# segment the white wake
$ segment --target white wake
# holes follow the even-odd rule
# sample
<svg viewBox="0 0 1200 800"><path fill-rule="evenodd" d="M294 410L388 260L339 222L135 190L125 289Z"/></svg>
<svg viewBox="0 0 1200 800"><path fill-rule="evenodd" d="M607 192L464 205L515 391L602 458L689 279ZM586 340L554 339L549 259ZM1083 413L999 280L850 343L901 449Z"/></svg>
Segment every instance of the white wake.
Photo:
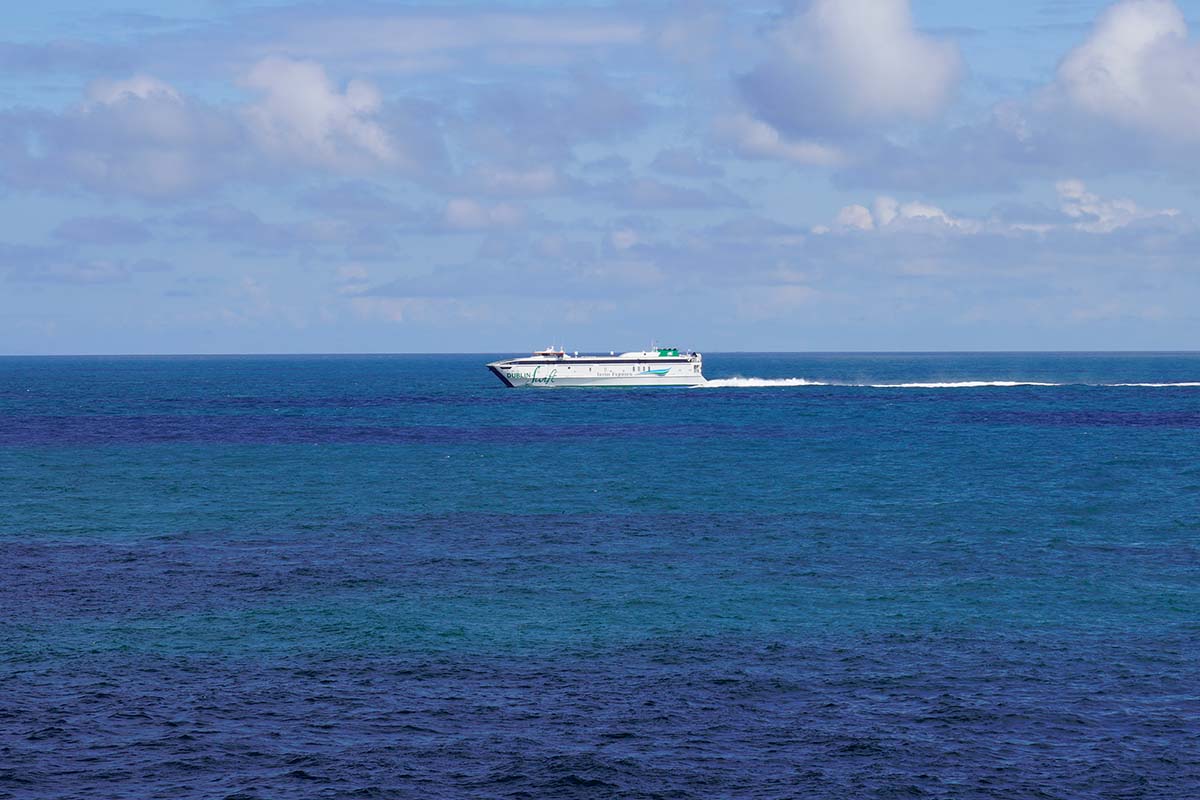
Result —
<svg viewBox="0 0 1200 800"><path fill-rule="evenodd" d="M981 380L965 381L887 383L854 383L810 380L803 378L786 378L774 379L747 377L733 377L708 380L696 388L758 388L781 387L835 387L893 389L946 389L971 388L1052 387L1072 386L1170 388L1179 387L1200 388L1200 382L1148 383L1062 383L1027 381L987 381Z"/></svg>
<svg viewBox="0 0 1200 800"><path fill-rule="evenodd" d="M737 377L721 379L711 379L697 386L702 388L761 387L787 387L810 386L828 386L833 384L799 378L771 379Z"/></svg>
<svg viewBox="0 0 1200 800"><path fill-rule="evenodd" d="M977 388L994 387L1003 388L1025 386L1050 387L1065 385L1058 383L1037 382L1029 381L960 381L958 382L929 382L882 384L865 384L872 388L909 388L930 389L953 388Z"/></svg>

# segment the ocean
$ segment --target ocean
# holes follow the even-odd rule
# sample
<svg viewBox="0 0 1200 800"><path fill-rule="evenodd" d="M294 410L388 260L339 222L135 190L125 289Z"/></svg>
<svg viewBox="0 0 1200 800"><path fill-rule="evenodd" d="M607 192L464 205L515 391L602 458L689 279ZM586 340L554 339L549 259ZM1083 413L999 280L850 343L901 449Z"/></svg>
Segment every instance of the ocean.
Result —
<svg viewBox="0 0 1200 800"><path fill-rule="evenodd" d="M1047 798L1194 798L1200 796L1200 354L712 354L704 358L711 386L691 389L506 389L485 370L486 355L0 358L0 798Z"/></svg>

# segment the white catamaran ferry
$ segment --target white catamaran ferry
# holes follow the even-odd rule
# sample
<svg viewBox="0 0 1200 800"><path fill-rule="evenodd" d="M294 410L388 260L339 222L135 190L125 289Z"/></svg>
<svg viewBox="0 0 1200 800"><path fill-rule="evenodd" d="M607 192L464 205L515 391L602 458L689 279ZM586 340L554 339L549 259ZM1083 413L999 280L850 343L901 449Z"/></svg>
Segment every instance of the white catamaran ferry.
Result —
<svg viewBox="0 0 1200 800"><path fill-rule="evenodd" d="M526 357L488 363L488 367L507 387L536 386L544 387L563 386L692 386L704 383L701 354L669 348L605 355L589 355L569 354L560 348L556 350L551 347Z"/></svg>

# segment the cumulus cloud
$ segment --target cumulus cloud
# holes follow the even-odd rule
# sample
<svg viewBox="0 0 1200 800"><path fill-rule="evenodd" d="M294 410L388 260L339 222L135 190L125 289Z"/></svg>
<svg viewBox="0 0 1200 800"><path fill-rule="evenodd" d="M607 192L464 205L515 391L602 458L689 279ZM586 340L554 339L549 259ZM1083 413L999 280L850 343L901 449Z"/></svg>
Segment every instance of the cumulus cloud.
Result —
<svg viewBox="0 0 1200 800"><path fill-rule="evenodd" d="M74 184L105 194L124 193L147 198L171 197L212 185L236 171L248 175L255 173L253 160L247 157L241 128L231 116L221 110L190 99L174 87L151 76L139 75L123 80L94 82L87 90L85 102L59 113L36 111L11 111L1 115L0 126L8 135L0 154L5 180L22 188L61 189Z"/></svg>
<svg viewBox="0 0 1200 800"><path fill-rule="evenodd" d="M1026 179L1052 180L1065 173L1094 176L1149 169L1193 175L1198 171L1197 149L1200 144L1200 43L1189 37L1187 21L1173 0L1120 0L1103 10L1081 40L1064 55L1052 78L1025 97L1001 99L984 118L946 130L926 129L910 143L892 141L859 151L860 158L833 177L842 188L874 187L896 191L1013 191Z"/></svg>
<svg viewBox="0 0 1200 800"><path fill-rule="evenodd" d="M874 217L869 209L861 205L855 204L842 208L836 217L834 223L837 228L844 229L855 229L867 231L875 229Z"/></svg>
<svg viewBox="0 0 1200 800"><path fill-rule="evenodd" d="M838 147L811 139L797 139L786 136L771 124L743 113L723 117L717 121L717 137L731 146L744 157L785 160L805 165L832 166L842 163L846 156Z"/></svg>
<svg viewBox="0 0 1200 800"><path fill-rule="evenodd" d="M937 206L919 201L901 202L889 196L876 197L870 209L860 204L845 206L839 211L834 220L833 230L844 231L876 231L925 230L955 232L973 232L982 228L979 222L955 216ZM825 233L831 230L826 226L818 226L813 232Z"/></svg>
<svg viewBox="0 0 1200 800"><path fill-rule="evenodd" d="M106 194L128 194L145 198L178 198L215 187L226 181L276 180L291 176L268 168L272 162L348 173L371 167L405 165L403 154L378 118L383 101L377 89L362 81L352 81L339 91L318 64L270 58L258 62L245 77L244 86L258 93L256 101L240 106L214 106L195 99L169 83L147 74L91 82L81 103L60 113L41 111L10 111L0 116L0 171L11 185L57 190L73 184ZM414 134L405 138L417 143L425 162L437 162L437 151Z"/></svg>
<svg viewBox="0 0 1200 800"><path fill-rule="evenodd" d="M1200 45L1190 40L1185 16L1172 0L1122 0L1101 13L1087 39L1068 53L1059 66L1051 94L1083 113L1133 129L1187 142L1200 141Z"/></svg>
<svg viewBox="0 0 1200 800"><path fill-rule="evenodd" d="M308 164L344 169L362 168L379 164L396 164L403 159L377 118L382 104L381 94L371 83L352 79L341 92L335 87L322 66L314 62L272 57L258 62L243 79L244 86L261 93L261 98L243 111L249 130L263 151L284 160L294 159Z"/></svg>
<svg viewBox="0 0 1200 800"><path fill-rule="evenodd" d="M1108 199L1088 191L1084 183L1078 179L1059 181L1055 186L1060 199L1061 210L1073 221L1073 226L1079 230L1095 233L1108 233L1136 222L1150 219L1179 217L1180 213L1177 209L1144 209L1128 198Z"/></svg>
<svg viewBox="0 0 1200 800"><path fill-rule="evenodd" d="M938 206L922 201L901 202L890 196L878 196L869 208L861 203L844 206L835 217L832 226L816 226L813 233L848 232L923 232L966 235L983 233L1007 235L1075 231L1092 234L1106 234L1137 223L1152 220L1169 220L1181 216L1177 209L1148 209L1126 198L1106 198L1088 190L1083 180L1067 179L1054 184L1059 202L1059 212L1050 214L1046 209L1031 209L1039 213L1031 215L1028 209L1007 209L1005 213L983 218L973 218L955 215Z"/></svg>
<svg viewBox="0 0 1200 800"><path fill-rule="evenodd" d="M867 126L930 118L943 109L954 92L963 68L957 45L916 31L908 0L812 0L779 24L769 37L771 53L765 62L739 80L740 92L756 116L787 137L798 138L846 133Z"/></svg>

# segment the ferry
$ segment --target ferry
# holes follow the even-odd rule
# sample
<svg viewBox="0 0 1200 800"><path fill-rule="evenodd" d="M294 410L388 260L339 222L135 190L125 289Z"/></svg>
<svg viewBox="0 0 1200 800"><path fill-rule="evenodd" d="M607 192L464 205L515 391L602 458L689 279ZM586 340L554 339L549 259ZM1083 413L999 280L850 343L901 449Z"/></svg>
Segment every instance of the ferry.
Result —
<svg viewBox="0 0 1200 800"><path fill-rule="evenodd" d="M488 369L508 387L594 387L693 386L704 384L701 353L665 348L605 355L581 355L550 347L525 357L487 363Z"/></svg>

